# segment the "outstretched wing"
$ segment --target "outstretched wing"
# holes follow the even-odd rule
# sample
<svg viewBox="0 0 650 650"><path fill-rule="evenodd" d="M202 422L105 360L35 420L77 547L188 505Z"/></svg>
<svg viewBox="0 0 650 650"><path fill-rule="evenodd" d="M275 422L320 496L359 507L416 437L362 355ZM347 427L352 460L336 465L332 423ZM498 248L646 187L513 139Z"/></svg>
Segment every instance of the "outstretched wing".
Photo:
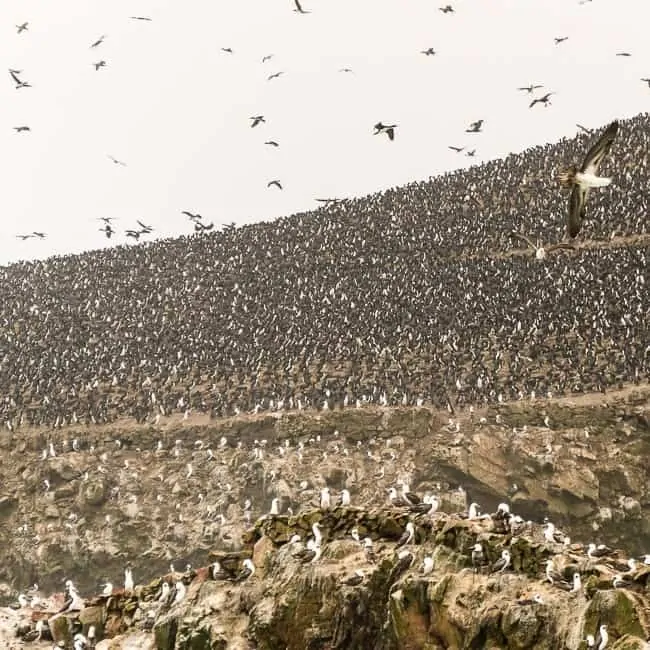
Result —
<svg viewBox="0 0 650 650"><path fill-rule="evenodd" d="M567 224L567 230L570 238L575 238L581 229L582 223L585 217L585 206L589 190L589 188L584 188L578 184L574 184L569 200L569 204Z"/></svg>
<svg viewBox="0 0 650 650"><path fill-rule="evenodd" d="M537 246L527 237L524 235L514 232L513 231L512 235L526 242L533 250L537 250Z"/></svg>
<svg viewBox="0 0 650 650"><path fill-rule="evenodd" d="M618 121L613 121L607 128L595 144L588 151L583 163L580 171L586 173L593 175L597 175L601 163L611 146L617 133L618 127Z"/></svg>

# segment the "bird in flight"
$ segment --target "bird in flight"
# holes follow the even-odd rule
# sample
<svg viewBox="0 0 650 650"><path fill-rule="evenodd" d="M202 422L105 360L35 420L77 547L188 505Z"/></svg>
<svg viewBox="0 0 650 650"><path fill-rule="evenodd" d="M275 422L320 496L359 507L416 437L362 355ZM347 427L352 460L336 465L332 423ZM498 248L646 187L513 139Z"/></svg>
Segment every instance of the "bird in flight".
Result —
<svg viewBox="0 0 650 650"><path fill-rule="evenodd" d="M141 16L132 16L129 18L133 20L144 21L151 21L153 20L149 17Z"/></svg>
<svg viewBox="0 0 650 650"><path fill-rule="evenodd" d="M31 130L29 126L16 126L18 127L13 127L16 132L18 133L23 132L27 132L31 131Z"/></svg>
<svg viewBox="0 0 650 650"><path fill-rule="evenodd" d="M439 10L444 13L451 13L455 11L451 5L447 5L443 7L440 7Z"/></svg>
<svg viewBox="0 0 650 650"><path fill-rule="evenodd" d="M104 227L99 229L100 232L104 232L106 236L109 240L115 231L111 227L110 223L106 223ZM100 218L106 220L110 220L110 218Z"/></svg>
<svg viewBox="0 0 650 650"><path fill-rule="evenodd" d="M272 74L267 77L267 81L269 81L276 78L279 78L285 72L279 72Z"/></svg>
<svg viewBox="0 0 650 650"><path fill-rule="evenodd" d="M465 148L465 147L448 146L448 148L457 152L458 153L462 152Z"/></svg>
<svg viewBox="0 0 650 650"><path fill-rule="evenodd" d="M221 49L222 51L227 53L232 54L234 53L231 47L224 48L222 47Z"/></svg>
<svg viewBox="0 0 650 650"><path fill-rule="evenodd" d="M589 149L581 166L572 165L567 171L559 174L558 178L562 186L572 188L569 203L567 226L569 237L574 238L579 233L586 214L585 206L589 191L593 187L603 187L611 184L612 179L598 176L599 167L615 139L619 126L618 121L613 121L605 130L593 146Z"/></svg>
<svg viewBox="0 0 650 650"><path fill-rule="evenodd" d="M258 116L253 116L249 118L252 121L251 128L257 127L256 126L261 123L265 123L265 117L261 115L256 115Z"/></svg>
<svg viewBox="0 0 650 650"><path fill-rule="evenodd" d="M551 95L557 94L554 92L550 92L538 98L532 99L534 100L530 103L529 108L532 108L535 104L540 103L544 104L546 107L551 104L550 103L550 99Z"/></svg>
<svg viewBox="0 0 650 650"><path fill-rule="evenodd" d="M265 62L270 60L274 55L272 54L268 54L270 55L265 55L262 59L262 63L266 63Z"/></svg>
<svg viewBox="0 0 650 650"><path fill-rule="evenodd" d="M583 132L588 135L592 135L593 133L593 129L590 129L578 124L575 125Z"/></svg>
<svg viewBox="0 0 650 650"><path fill-rule="evenodd" d="M107 157L115 164L123 166L128 166L124 162L117 159L111 155L107 153Z"/></svg>
<svg viewBox="0 0 650 650"><path fill-rule="evenodd" d="M301 14L305 14L310 13L309 11L305 11L302 7L299 1L300 0L294 0L296 7L294 11Z"/></svg>
<svg viewBox="0 0 650 650"><path fill-rule="evenodd" d="M30 238L32 238L35 236L31 233L29 234L22 234L16 235L16 238L19 238L24 241Z"/></svg>
<svg viewBox="0 0 650 650"><path fill-rule="evenodd" d="M267 184L267 188L272 186L276 186L277 188L281 190L283 189L281 184L279 180L273 180L268 183Z"/></svg>
<svg viewBox="0 0 650 650"><path fill-rule="evenodd" d="M129 237L134 238L136 241L139 240L140 235L144 233L140 231L129 229L128 228L125 232L126 236Z"/></svg>
<svg viewBox="0 0 650 650"><path fill-rule="evenodd" d="M421 51L421 53L427 56L432 56L436 54L435 50L431 47L429 47L429 48L423 51Z"/></svg>
<svg viewBox="0 0 650 650"><path fill-rule="evenodd" d="M97 71L101 68L105 67L107 64L105 60L99 60L101 61L91 64L94 65L96 71Z"/></svg>
<svg viewBox="0 0 650 650"><path fill-rule="evenodd" d="M556 45L557 45L567 40L568 40L569 37L567 36L565 37L555 37L554 40Z"/></svg>
<svg viewBox="0 0 650 650"><path fill-rule="evenodd" d="M466 156L469 157L474 157L476 152L476 150L474 149L466 152Z"/></svg>
<svg viewBox="0 0 650 650"><path fill-rule="evenodd" d="M23 31L27 31L29 23L27 22L25 22L20 25L16 25L18 35L19 33L20 35Z"/></svg>
<svg viewBox="0 0 650 650"><path fill-rule="evenodd" d="M187 215L190 220L194 221L198 221L202 219L202 215L198 214L199 213L194 214L188 211L182 211L181 213Z"/></svg>
<svg viewBox="0 0 650 650"><path fill-rule="evenodd" d="M471 133L477 133L481 132L481 128L484 121L484 120L480 119L475 122L471 123L468 129L466 129L466 132Z"/></svg>
<svg viewBox="0 0 650 650"><path fill-rule="evenodd" d="M541 260L546 258L547 253L554 251L552 250L564 249L575 250L575 247L571 244L567 242L562 242L552 245L545 249L538 240L537 245L530 239L524 235L514 232L513 231L512 236L517 237L527 243L535 252L536 259Z"/></svg>
<svg viewBox="0 0 650 650"><path fill-rule="evenodd" d="M265 142L263 143L274 147L279 147L279 145L276 141L270 140Z"/></svg>
<svg viewBox="0 0 650 650"><path fill-rule="evenodd" d="M23 81L17 76L23 72L19 70L9 69L9 73L16 85L16 89L23 87L31 87L29 83Z"/></svg>
<svg viewBox="0 0 650 650"><path fill-rule="evenodd" d="M35 231L34 232L33 230L32 235L40 239L44 239L46 237L46 233Z"/></svg>
<svg viewBox="0 0 650 650"><path fill-rule="evenodd" d="M146 225L142 222L140 220L136 220L136 221L141 228L141 234L148 234L152 232L153 228L150 226Z"/></svg>
<svg viewBox="0 0 650 650"><path fill-rule="evenodd" d="M621 53L617 53L616 56L623 57L631 57L631 54L627 52L619 52Z"/></svg>
<svg viewBox="0 0 650 650"><path fill-rule="evenodd" d="M529 86L516 88L521 91L527 91L530 95L534 90L538 89L543 88L543 85L536 85L530 84Z"/></svg>
<svg viewBox="0 0 650 650"><path fill-rule="evenodd" d="M346 68L343 68L339 69L339 72L349 73L353 73L353 70L350 68L344 67Z"/></svg>
<svg viewBox="0 0 650 650"><path fill-rule="evenodd" d="M390 125L385 125L381 122L379 122L373 126L375 130L374 135L382 133L386 133L390 141L394 140L394 131L397 126L396 124Z"/></svg>
<svg viewBox="0 0 650 650"><path fill-rule="evenodd" d="M326 204L327 205L331 204L335 204L341 202L341 199L333 198L316 198L315 201Z"/></svg>
<svg viewBox="0 0 650 650"><path fill-rule="evenodd" d="M194 228L196 232L209 231L213 229L214 227L214 223L212 222L209 224L204 224L199 221L195 221L194 224Z"/></svg>
<svg viewBox="0 0 650 650"><path fill-rule="evenodd" d="M650 88L650 78L642 78L641 81L647 83Z"/></svg>
<svg viewBox="0 0 650 650"><path fill-rule="evenodd" d="M101 37L91 44L90 48L95 48L102 44L104 40L106 37L106 35L102 35Z"/></svg>

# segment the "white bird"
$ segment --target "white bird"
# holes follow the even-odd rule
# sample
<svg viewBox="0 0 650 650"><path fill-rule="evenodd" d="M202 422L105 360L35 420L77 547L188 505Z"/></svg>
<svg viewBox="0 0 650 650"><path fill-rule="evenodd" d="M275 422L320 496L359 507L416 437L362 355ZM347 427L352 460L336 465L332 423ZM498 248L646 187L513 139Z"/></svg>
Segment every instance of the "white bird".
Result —
<svg viewBox="0 0 650 650"><path fill-rule="evenodd" d="M340 499L340 505L344 507L349 506L351 502L350 493L347 489L343 489L341 492Z"/></svg>
<svg viewBox="0 0 650 650"><path fill-rule="evenodd" d="M271 515L279 515L280 504L280 500L281 499L277 498L272 499L272 500L270 512Z"/></svg>
<svg viewBox="0 0 650 650"><path fill-rule="evenodd" d="M474 502L470 504L468 511L468 519L476 519L479 515L479 505Z"/></svg>
<svg viewBox="0 0 650 650"><path fill-rule="evenodd" d="M113 587L112 583L108 582L103 585L104 588L101 595L104 596L109 596L111 595L113 591Z"/></svg>
<svg viewBox="0 0 650 650"><path fill-rule="evenodd" d="M606 647L609 639L607 630L607 626L603 624L599 627L600 638L600 642L598 646L598 650L604 650Z"/></svg>
<svg viewBox="0 0 650 650"><path fill-rule="evenodd" d="M245 580L251 577L255 572L255 567L251 559L245 559L243 562L243 567L242 569L234 581L239 582Z"/></svg>
<svg viewBox="0 0 650 650"><path fill-rule="evenodd" d="M321 545L322 539L322 535L320 531L320 524L316 521L312 526L312 530L314 537L315 542L318 547L322 546Z"/></svg>
<svg viewBox="0 0 650 650"><path fill-rule="evenodd" d="M134 581L132 571L130 567L127 567L125 570L124 587L125 591L132 591L134 588Z"/></svg>
<svg viewBox="0 0 650 650"><path fill-rule="evenodd" d="M175 584L176 594L175 592L174 603L180 603L184 598L186 594L186 587L182 581L177 581Z"/></svg>
<svg viewBox="0 0 650 650"><path fill-rule="evenodd" d="M168 582L167 583L166 581L162 583L161 590L161 594L159 598L158 597L158 602L166 602L168 598L171 588Z"/></svg>
<svg viewBox="0 0 650 650"><path fill-rule="evenodd" d="M510 564L511 558L510 554L508 550L503 550L500 559L496 561L492 567L491 573L502 573L507 569Z"/></svg>
<svg viewBox="0 0 650 650"><path fill-rule="evenodd" d="M431 573L433 570L434 566L434 562L432 557L430 556L425 556L423 561L422 570L423 575L427 575Z"/></svg>
<svg viewBox="0 0 650 650"><path fill-rule="evenodd" d="M330 496L329 489L330 488L326 487L321 490L320 497L320 507L322 510L326 510L330 508Z"/></svg>

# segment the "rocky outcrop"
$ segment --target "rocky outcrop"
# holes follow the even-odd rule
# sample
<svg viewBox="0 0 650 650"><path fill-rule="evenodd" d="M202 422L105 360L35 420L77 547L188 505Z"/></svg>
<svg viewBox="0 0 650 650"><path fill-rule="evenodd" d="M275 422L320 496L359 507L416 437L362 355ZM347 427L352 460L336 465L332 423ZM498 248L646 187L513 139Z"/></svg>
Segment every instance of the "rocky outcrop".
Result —
<svg viewBox="0 0 650 650"><path fill-rule="evenodd" d="M326 511L314 510L295 516L264 517L246 534L245 548L240 554L218 554L222 571L215 577L211 567L173 576L169 574L129 591L90 599L81 613L57 617L50 625L55 641L69 642L75 633L87 635L91 625L96 630L97 650L253 650L328 650L339 649L416 650L460 649L549 650L586 648L586 635L597 636L604 625L612 650L643 649L650 627L650 595L647 588L650 566L624 572L619 566L625 558L615 550L600 558L590 558L580 544L561 544L546 540L539 525L526 524L515 530L495 515L472 519L439 513L415 514L410 508L368 510L350 507ZM322 554L312 562L302 552L307 535L318 523ZM187 592L180 602L174 602L174 592L164 599L162 585L184 583ZM246 557L254 558L254 575L238 581L239 568ZM410 544L397 545L408 521L415 523L415 535ZM495 571L495 562L506 549L512 563L502 572ZM558 573L552 583L545 575L547 559L552 558ZM625 572L625 587L613 588L612 576ZM571 579L577 573L583 583L572 590L561 578ZM371 555L352 534L373 540ZM471 551L478 543L484 556L481 562L473 562ZM431 571L423 571L424 558L430 558Z"/></svg>
<svg viewBox="0 0 650 650"><path fill-rule="evenodd" d="M416 491L437 493L447 511L461 510L474 500L487 512L506 500L526 519L541 522L546 516L575 538L623 546L638 556L650 547L647 455L650 451L649 388L639 387L613 394L557 400L527 400L452 415L427 408L382 409L370 408L250 416L213 421L170 419L153 428L126 423L103 430L69 427L62 431L0 432L0 540L5 560L0 566L0 578L18 592L35 582L49 591L60 590L66 578L72 578L86 594L106 579L121 585L125 562L131 561L136 579L166 572L171 562L178 568L201 565L210 551L238 552L248 516L253 520L269 511L272 498L280 499L280 511L298 513L317 504L320 487L329 486L335 494L345 487L352 493L352 502L370 508L385 504L388 488L404 480ZM249 511L245 509L246 498L253 502Z"/></svg>

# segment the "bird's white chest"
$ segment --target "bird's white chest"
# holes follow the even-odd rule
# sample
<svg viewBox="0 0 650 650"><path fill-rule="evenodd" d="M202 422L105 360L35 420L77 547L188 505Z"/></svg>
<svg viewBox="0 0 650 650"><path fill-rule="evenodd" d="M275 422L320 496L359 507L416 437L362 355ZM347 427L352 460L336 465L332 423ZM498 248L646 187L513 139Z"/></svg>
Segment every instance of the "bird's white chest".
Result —
<svg viewBox="0 0 650 650"><path fill-rule="evenodd" d="M577 183L586 188L603 187L608 185L612 182L612 178L603 177L599 177L589 173L577 172L576 175L576 179Z"/></svg>

